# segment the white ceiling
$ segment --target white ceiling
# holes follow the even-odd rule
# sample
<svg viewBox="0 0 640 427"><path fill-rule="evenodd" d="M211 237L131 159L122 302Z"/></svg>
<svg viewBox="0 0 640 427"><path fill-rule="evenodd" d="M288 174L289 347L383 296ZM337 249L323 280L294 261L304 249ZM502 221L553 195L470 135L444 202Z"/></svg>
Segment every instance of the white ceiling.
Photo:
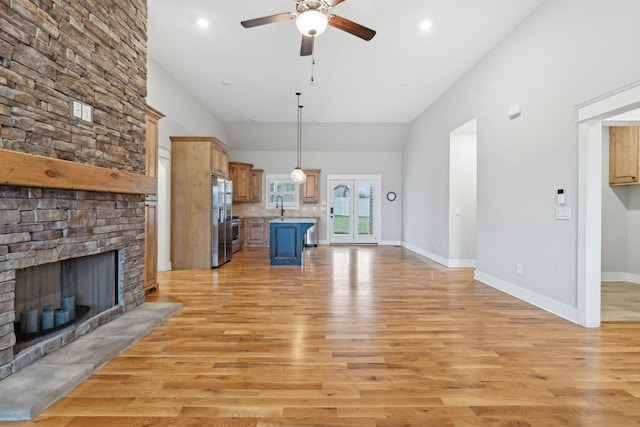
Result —
<svg viewBox="0 0 640 427"><path fill-rule="evenodd" d="M289 123L297 121L297 101L295 92L302 92L303 122L325 123L410 123L536 8L544 0L348 0L333 8L330 12L376 30L377 34L370 43L332 27L316 39L315 49L314 86L311 82L311 57L299 57L301 37L293 21L286 21L249 29L242 28L240 21L294 10L294 0L149 0L148 45L149 55L223 122ZM199 16L209 19L212 25L206 30L199 29L194 21ZM425 32L418 25L425 20L432 22L432 28Z"/></svg>

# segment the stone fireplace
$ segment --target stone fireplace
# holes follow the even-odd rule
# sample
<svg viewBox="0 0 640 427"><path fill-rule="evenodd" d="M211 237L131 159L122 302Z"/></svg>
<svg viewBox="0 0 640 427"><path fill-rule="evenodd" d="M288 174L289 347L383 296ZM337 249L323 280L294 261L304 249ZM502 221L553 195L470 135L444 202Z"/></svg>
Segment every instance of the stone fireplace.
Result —
<svg viewBox="0 0 640 427"><path fill-rule="evenodd" d="M59 348L143 303L144 263L145 194L156 194L156 179L145 175L146 50L147 0L31 0L4 2L0 8L0 134L0 381ZM109 307L80 316L81 306L90 306L78 284L55 284L56 290L42 290L39 284L30 284L25 290L20 283L26 275L57 275L57 269L75 269L89 256L114 256L116 280L111 285ZM68 307L76 306L75 318L59 324L59 334L41 334L44 310L45 325L49 331L50 311L58 310L64 315L63 299ZM38 292L52 294L32 307L23 302L24 295ZM83 105L82 118L73 115L75 105ZM37 272L39 265L54 272ZM19 334L28 335L26 342Z"/></svg>
<svg viewBox="0 0 640 427"><path fill-rule="evenodd" d="M0 380L22 369L40 358L143 303L144 295L142 288L144 264L144 203L142 195L0 186L0 236L0 332ZM94 307L86 313L77 312L75 321L68 320L54 333L42 333L43 312L46 306L54 306L54 322L52 329L56 329L55 310L62 309L62 299L74 296L77 300L72 307L102 305L99 310ZM94 276L103 277L113 275L100 290L90 289L86 279ZM22 323L23 311L26 320L29 310L37 310L36 324L28 329ZM107 293L98 303L86 295L92 292ZM43 283L42 277L51 277L56 283L50 290ZM42 301L26 303L35 294ZM22 289L28 276L34 276L26 288ZM89 262L94 257L103 259L96 262ZM66 275L71 277L63 283L62 277Z"/></svg>

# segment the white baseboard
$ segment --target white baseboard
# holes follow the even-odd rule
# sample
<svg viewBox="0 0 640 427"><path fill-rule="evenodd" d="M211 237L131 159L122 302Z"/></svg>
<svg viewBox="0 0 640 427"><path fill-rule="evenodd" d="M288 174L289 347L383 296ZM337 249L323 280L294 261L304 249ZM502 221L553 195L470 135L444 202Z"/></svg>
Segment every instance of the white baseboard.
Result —
<svg viewBox="0 0 640 427"><path fill-rule="evenodd" d="M402 246L416 253L432 260L446 267L453 268L476 268L476 259L448 259L439 256L406 243L401 243Z"/></svg>
<svg viewBox="0 0 640 427"><path fill-rule="evenodd" d="M380 245L389 246L401 246L403 242L399 241L393 241L389 240L387 241L382 241L379 243Z"/></svg>
<svg viewBox="0 0 640 427"><path fill-rule="evenodd" d="M623 282L630 282L636 284L640 284L640 275L632 273L626 272L601 272L601 282L616 282L618 281Z"/></svg>
<svg viewBox="0 0 640 427"><path fill-rule="evenodd" d="M448 268L448 260L435 254L422 250L422 249L406 243L402 241L402 246L416 253L442 265Z"/></svg>
<svg viewBox="0 0 640 427"><path fill-rule="evenodd" d="M458 267L467 268L475 268L476 266L476 260L474 259L449 259L448 263L448 267L454 268Z"/></svg>
<svg viewBox="0 0 640 427"><path fill-rule="evenodd" d="M527 289L521 287L476 270L475 273L475 279L485 284L508 294L560 317L577 324L578 322L578 311L576 307L572 307L536 293Z"/></svg>

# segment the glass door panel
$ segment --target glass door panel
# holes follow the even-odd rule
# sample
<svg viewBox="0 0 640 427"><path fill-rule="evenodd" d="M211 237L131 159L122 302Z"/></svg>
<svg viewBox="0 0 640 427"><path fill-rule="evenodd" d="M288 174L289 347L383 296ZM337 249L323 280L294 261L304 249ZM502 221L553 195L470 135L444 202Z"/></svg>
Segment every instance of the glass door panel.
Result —
<svg viewBox="0 0 640 427"><path fill-rule="evenodd" d="M354 232L352 214L353 209L352 204L352 191L353 185L352 181L331 181L330 190L331 201L330 214L330 243L353 243Z"/></svg>
<svg viewBox="0 0 640 427"><path fill-rule="evenodd" d="M356 202L357 206L356 224L354 239L354 243L377 243L376 232L376 196L376 188L374 182L359 181L355 181L354 185L357 190Z"/></svg>

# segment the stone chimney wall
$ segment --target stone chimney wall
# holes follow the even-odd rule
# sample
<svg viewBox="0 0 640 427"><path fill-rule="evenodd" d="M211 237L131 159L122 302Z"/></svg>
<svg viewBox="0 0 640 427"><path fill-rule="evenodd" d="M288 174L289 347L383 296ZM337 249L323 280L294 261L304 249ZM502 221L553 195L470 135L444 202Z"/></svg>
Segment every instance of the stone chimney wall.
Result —
<svg viewBox="0 0 640 427"><path fill-rule="evenodd" d="M79 163L141 174L145 173L146 50L147 0L0 0L0 148ZM0 185L0 380L14 372L12 345L16 341L13 323L16 318L14 310L15 271L20 268L113 250L123 250L123 289L122 313L143 303L144 257L144 195L122 194ZM71 115L73 100L92 107L92 122L84 121Z"/></svg>

